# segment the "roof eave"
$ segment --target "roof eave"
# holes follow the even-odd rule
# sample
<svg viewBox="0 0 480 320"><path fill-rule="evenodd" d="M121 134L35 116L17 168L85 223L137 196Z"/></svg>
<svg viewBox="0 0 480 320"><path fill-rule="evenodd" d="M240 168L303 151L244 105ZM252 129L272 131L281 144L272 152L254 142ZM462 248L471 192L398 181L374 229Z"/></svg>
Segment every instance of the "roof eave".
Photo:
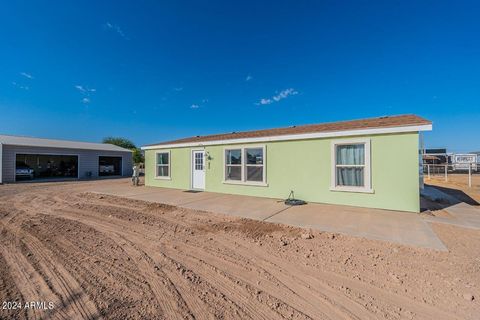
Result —
<svg viewBox="0 0 480 320"><path fill-rule="evenodd" d="M0 145L1 144L5 146L10 146L31 147L43 148L64 149L85 150L90 150L106 152L128 152L133 153L133 151L128 149L106 149L90 147L84 146L86 147L68 146L60 146L42 145L38 144L20 143L12 143L4 142L0 141Z"/></svg>
<svg viewBox="0 0 480 320"><path fill-rule="evenodd" d="M339 137L383 134L400 133L413 132L428 131L432 131L432 123L427 124L413 125L379 128L374 128L350 130L338 131L322 132L306 133L302 134L282 135L253 138L226 139L220 140L204 141L180 143L150 145L141 147L142 150L163 149L185 147L195 147L211 145L239 144L244 143L270 142L275 141L285 141L300 140Z"/></svg>

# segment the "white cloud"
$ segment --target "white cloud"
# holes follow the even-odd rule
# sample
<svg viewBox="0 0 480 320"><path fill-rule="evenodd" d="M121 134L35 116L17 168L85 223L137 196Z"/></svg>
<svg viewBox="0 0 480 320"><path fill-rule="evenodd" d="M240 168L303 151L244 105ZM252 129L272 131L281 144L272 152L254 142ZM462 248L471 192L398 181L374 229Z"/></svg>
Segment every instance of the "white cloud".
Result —
<svg viewBox="0 0 480 320"><path fill-rule="evenodd" d="M190 106L191 109L198 109L202 107L208 103L210 101L206 98L205 98L201 100L201 103L195 103Z"/></svg>
<svg viewBox="0 0 480 320"><path fill-rule="evenodd" d="M24 72L22 72L19 74L29 79L33 79L34 78L31 74Z"/></svg>
<svg viewBox="0 0 480 320"><path fill-rule="evenodd" d="M75 88L84 93L86 92L85 88L82 87L84 86L79 85L75 85Z"/></svg>
<svg viewBox="0 0 480 320"><path fill-rule="evenodd" d="M277 95L272 98L277 102L290 96L298 94L298 91L297 91L292 88L289 88L282 91Z"/></svg>
<svg viewBox="0 0 480 320"><path fill-rule="evenodd" d="M275 102L278 102L290 96L297 95L298 93L299 92L292 88L288 88L288 89L283 90L279 93L275 95L270 98L263 98L258 102L254 104L258 105L267 105L271 104Z"/></svg>
<svg viewBox="0 0 480 320"><path fill-rule="evenodd" d="M85 87L81 85L75 85L74 87L81 92L85 94L96 92L96 89L91 89L87 87Z"/></svg>
<svg viewBox="0 0 480 320"><path fill-rule="evenodd" d="M115 32L121 36L123 38L128 40L128 39L123 31L118 25L107 22L105 25L105 27L109 30L111 30Z"/></svg>
<svg viewBox="0 0 480 320"><path fill-rule="evenodd" d="M247 75L246 79L245 77L245 81L247 81L247 82L253 79L254 78L250 75Z"/></svg>
<svg viewBox="0 0 480 320"><path fill-rule="evenodd" d="M13 80L12 85L20 89L27 90L29 90L29 86L25 86L21 85L14 81Z"/></svg>
<svg viewBox="0 0 480 320"><path fill-rule="evenodd" d="M176 87L172 89L177 92L183 91L184 88L182 87Z"/></svg>
<svg viewBox="0 0 480 320"><path fill-rule="evenodd" d="M261 105L267 105L273 103L273 101L271 99L267 98L262 98L259 103Z"/></svg>
<svg viewBox="0 0 480 320"><path fill-rule="evenodd" d="M89 104L91 101L90 97L91 97L92 94L96 92L96 89L85 87L87 86L78 85L73 86L83 95L81 102L85 104Z"/></svg>

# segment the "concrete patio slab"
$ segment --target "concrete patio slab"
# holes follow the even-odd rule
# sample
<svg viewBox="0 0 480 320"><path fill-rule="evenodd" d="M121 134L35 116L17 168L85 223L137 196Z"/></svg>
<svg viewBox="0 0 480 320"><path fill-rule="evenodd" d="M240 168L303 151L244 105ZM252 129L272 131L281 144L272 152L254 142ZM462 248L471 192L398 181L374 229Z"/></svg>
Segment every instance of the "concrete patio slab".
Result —
<svg viewBox="0 0 480 320"><path fill-rule="evenodd" d="M186 192L182 190L166 189L161 192L156 191L157 188L145 188L149 191L143 194L132 196L136 198L135 199L153 202L158 202L177 206L181 206L189 203L207 199L221 196L217 194L205 193L204 192L194 193Z"/></svg>
<svg viewBox="0 0 480 320"><path fill-rule="evenodd" d="M193 202L187 203L180 206L191 209L200 210L247 218L257 220L262 220L290 208L283 203L284 202L273 199L258 198L238 195L227 195L223 194L223 195Z"/></svg>
<svg viewBox="0 0 480 320"><path fill-rule="evenodd" d="M309 228L378 240L388 241L401 244L434 249L439 250L446 250L445 246L433 231L431 227L420 218L418 214L383 210L323 204L310 204L303 206L293 207L266 220L266 221L287 224L305 228Z"/></svg>
<svg viewBox="0 0 480 320"><path fill-rule="evenodd" d="M222 194L207 193L203 192L191 193L184 190L162 188L139 186L141 187L132 187L131 185L123 183L114 186L100 185L96 186L92 191L93 192L119 196L145 201L161 203L178 206L189 203L214 197L218 197Z"/></svg>
<svg viewBox="0 0 480 320"><path fill-rule="evenodd" d="M463 202L443 209L458 219L460 219L476 227L480 228L480 209L471 205Z"/></svg>
<svg viewBox="0 0 480 320"><path fill-rule="evenodd" d="M258 220L326 231L413 246L441 250L447 249L433 231L428 223L418 214L375 209L312 203L302 206L291 207L284 205L283 200L205 192L191 193L184 190L150 187L134 187L124 182L113 185L98 184L91 192L120 196L132 199L173 205L185 208L229 215Z"/></svg>
<svg viewBox="0 0 480 320"><path fill-rule="evenodd" d="M441 223L453 225L466 228L475 229L480 229L480 209L465 203L460 203L444 208L444 210L450 214L453 218L428 216L424 217L424 220L431 222Z"/></svg>

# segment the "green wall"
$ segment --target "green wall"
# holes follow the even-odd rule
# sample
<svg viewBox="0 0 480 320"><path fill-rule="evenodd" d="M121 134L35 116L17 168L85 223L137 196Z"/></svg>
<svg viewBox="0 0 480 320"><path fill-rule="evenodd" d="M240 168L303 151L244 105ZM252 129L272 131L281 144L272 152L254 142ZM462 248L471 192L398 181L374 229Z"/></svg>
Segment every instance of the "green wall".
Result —
<svg viewBox="0 0 480 320"><path fill-rule="evenodd" d="M266 145L266 166L267 186L230 185L222 183L223 177L223 156L226 145L210 146L205 147L211 158L206 164L206 191L268 197L285 199L289 194L291 189L295 191L295 197L306 201L388 209L418 212L419 208L418 133L367 136L371 139L371 153L372 187L375 193L362 193L330 191L331 163L331 141L336 139L323 139L258 143ZM154 180L155 161L155 150L146 150L146 185L173 188L190 189L190 148L172 148L171 153L171 180Z"/></svg>
<svg viewBox="0 0 480 320"><path fill-rule="evenodd" d="M155 153L160 150L147 150L145 153L145 185L152 186L185 189L190 189L190 148L178 148L176 149L171 149L170 170L170 180L160 179L155 179Z"/></svg>

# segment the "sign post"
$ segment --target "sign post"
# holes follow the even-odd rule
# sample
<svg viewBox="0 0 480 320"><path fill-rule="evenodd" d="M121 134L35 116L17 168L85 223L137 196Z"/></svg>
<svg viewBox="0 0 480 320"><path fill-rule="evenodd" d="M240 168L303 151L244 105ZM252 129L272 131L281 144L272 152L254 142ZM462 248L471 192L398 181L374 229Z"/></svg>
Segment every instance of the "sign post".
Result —
<svg viewBox="0 0 480 320"><path fill-rule="evenodd" d="M472 169L473 164L471 164L470 166L469 164L468 177L468 183L470 189L471 187L471 183L472 183L471 179Z"/></svg>

